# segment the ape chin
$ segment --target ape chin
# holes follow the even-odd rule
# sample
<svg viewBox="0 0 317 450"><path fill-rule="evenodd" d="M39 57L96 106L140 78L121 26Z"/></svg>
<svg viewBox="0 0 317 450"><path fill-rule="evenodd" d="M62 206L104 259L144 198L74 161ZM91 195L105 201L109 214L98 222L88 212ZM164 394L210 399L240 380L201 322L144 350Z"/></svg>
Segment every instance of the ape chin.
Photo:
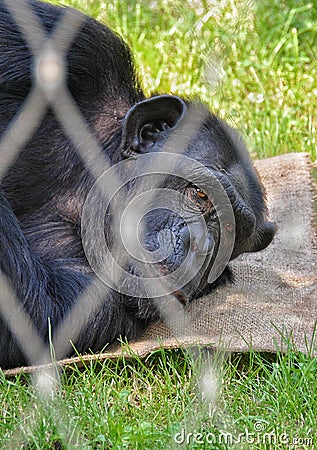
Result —
<svg viewBox="0 0 317 450"><path fill-rule="evenodd" d="M82 16L82 23L65 52L65 80L30 136L22 136L18 154L8 166L2 177L0 189L0 268L11 286L18 301L43 341L47 344L50 332L54 343L58 336L58 328L77 307L87 289L99 300L91 310L91 298L87 298L87 320L83 320L74 344L78 352L97 351L120 337L133 338L160 316L159 299L172 296L185 303L212 291L215 286L233 280L226 265L216 271L219 251L227 254L225 263L242 253L259 251L269 245L274 235L274 225L268 222L264 190L239 134L210 112L206 106L196 101L166 94L146 98L134 69L130 49L118 36L105 26L88 17ZM0 0L0 133L4 137L36 89L41 89L36 78L37 60L23 31L29 27L26 18L23 27L6 3ZM67 102L68 94L77 107L101 153L96 156L88 138L78 144L65 124L61 123L56 107L61 98ZM4 368L33 363L23 353L19 341L0 310L0 367ZM28 0L28 6L37 17L49 37L66 9L35 0ZM119 245L120 215L132 204L128 224L138 217L141 231L132 239L127 227L125 245ZM112 189L116 179L123 184L110 201L102 191ZM92 167L98 167L99 173L103 173L101 160L105 162L103 184L99 183ZM96 187L96 182L101 202L89 203L91 193ZM104 239L112 259L104 258L101 251L104 245ZM219 199L218 192L226 197L227 207ZM117 274L113 268L116 264L122 268ZM145 286L143 282L145 278L153 280ZM138 202L143 205L137 216ZM98 230L100 243L94 240ZM86 162L95 159L90 167ZM97 227L102 222L102 233ZM149 190L152 195L143 198Z"/></svg>

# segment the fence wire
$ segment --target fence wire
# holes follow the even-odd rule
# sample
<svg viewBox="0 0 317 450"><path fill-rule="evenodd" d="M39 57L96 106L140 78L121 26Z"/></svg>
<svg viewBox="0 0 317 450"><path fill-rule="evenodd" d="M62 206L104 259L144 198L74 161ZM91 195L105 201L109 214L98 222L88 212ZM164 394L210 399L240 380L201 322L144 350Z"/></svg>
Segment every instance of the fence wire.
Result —
<svg viewBox="0 0 317 450"><path fill-rule="evenodd" d="M66 55L85 19L83 15L72 9L66 9L49 36L35 13L25 0L5 0L5 4L25 38L33 58L32 88L22 107L12 119L0 142L0 181L37 128L49 107L54 113L94 180L94 185L85 203L81 225L85 254L95 273L92 281L77 300L75 307L60 324L49 344L44 343L29 317L25 314L12 286L4 274L0 274L0 311L7 325L17 340L29 364L39 365L65 357L71 350L71 342L76 342L91 317L98 311L106 296L113 289L126 295L153 298L165 297L164 302L157 300L156 305L167 324L177 333L181 319L190 327L185 313L178 300L172 295L176 288L168 283L168 276L156 277L149 271L141 278L125 272L123 268L130 257L149 262L161 261L169 255L159 253L154 255L146 252L139 239L142 218L154 208L170 208L170 204L180 203L179 199L171 201L177 193L161 189L162 180L171 175L184 178L191 183L198 183L190 176L198 168L209 181L209 187L212 191L226 216L222 222L234 223L234 214L226 192L219 180L198 163L183 155L184 150L206 118L189 109L184 126L191 131L186 135L172 135L160 153L154 156L142 155L132 171L130 179L143 178L143 184L135 192L132 199L125 203L114 219L115 245L109 251L104 242L104 213L114 197L129 180L120 176L123 171L119 165L113 167L91 131L67 85ZM44 369L32 378L39 397L50 398L60 383L58 370ZM234 233L229 235L223 227L220 234L226 240L220 244L216 260L209 275L209 282L214 281L222 271L231 255L235 237ZM183 272L180 267L177 277L181 288L200 270L206 259L207 253L203 253L198 263L194 264L191 271ZM188 222L191 240L195 240L196 230L189 217L184 217ZM118 263L118 257L122 244L126 251L126 257ZM150 179L146 197L144 193L144 178ZM132 278L132 282L121 284L127 277ZM205 221L201 215L200 225L205 228ZM62 412L58 421L63 422Z"/></svg>

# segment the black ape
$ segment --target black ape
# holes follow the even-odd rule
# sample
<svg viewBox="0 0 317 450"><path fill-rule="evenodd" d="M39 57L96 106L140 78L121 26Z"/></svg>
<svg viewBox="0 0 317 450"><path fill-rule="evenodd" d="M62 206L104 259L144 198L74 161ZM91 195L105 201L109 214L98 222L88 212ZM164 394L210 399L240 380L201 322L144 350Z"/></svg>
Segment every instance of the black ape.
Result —
<svg viewBox="0 0 317 450"><path fill-rule="evenodd" d="M135 277L149 276L149 269L160 276L180 269L187 256L185 273L190 275L182 285L170 289L182 303L208 292L231 276L227 270L215 281L208 285L208 275L220 243L222 221L224 237L235 232L234 246L229 256L229 260L244 252L257 251L266 247L274 236L274 226L267 221L263 190L238 134L198 103L167 95L145 99L134 71L130 51L123 41L106 27L87 17L67 52L67 85L90 129L111 165L127 162L117 170L122 180L128 179L130 171L144 155L153 155L158 152L181 154L194 159L206 167L206 172L188 167L188 173L177 167L174 175L146 177L135 192L135 180L129 179L121 197L132 199L136 192L153 187L176 191L180 196L171 198L169 207L160 203L161 190L150 200L155 206L144 215L141 243L150 255L160 252L161 258L143 264L132 257L120 260L126 271ZM36 131L20 151L19 155L3 176L0 194L0 268L10 282L19 300L46 343L51 325L52 334L76 304L81 294L93 281L95 277L82 244L81 220L84 203L95 181L51 107L46 113ZM126 280L121 278L118 288L105 288L103 301L81 330L75 344L78 351L99 350L120 336L132 338L151 322L159 318L158 302L126 293ZM6 2L0 0L0 131L3 136L34 85L34 60L23 33L7 9ZM0 322L0 367L5 368L28 363L4 320ZM32 0L28 2L49 35L63 14L62 8ZM213 196L216 179L227 194L233 209L235 224L221 217L221 206ZM110 247L115 239L113 214L119 203L118 198L105 212L106 219L104 236ZM195 273L190 271L198 259L202 262ZM205 231L197 218L200 213L206 227ZM190 232L195 232L194 242L189 238ZM213 175L208 182L207 172Z"/></svg>

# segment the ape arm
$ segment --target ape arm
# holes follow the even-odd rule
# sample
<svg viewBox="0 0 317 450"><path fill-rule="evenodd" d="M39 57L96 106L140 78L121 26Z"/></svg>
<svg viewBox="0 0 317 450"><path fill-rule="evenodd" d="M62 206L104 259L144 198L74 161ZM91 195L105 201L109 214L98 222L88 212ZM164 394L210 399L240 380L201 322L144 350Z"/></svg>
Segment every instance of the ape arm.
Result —
<svg viewBox="0 0 317 450"><path fill-rule="evenodd" d="M75 306L79 296L92 281L92 276L84 274L66 267L59 261L44 261L37 255L33 253L16 217L13 212L1 188L0 189L0 269L8 279L23 307L38 333L45 343L48 343L49 326L51 327L53 336L57 327L67 316L71 309ZM99 308L93 310L94 314L90 316L88 300L87 301L88 319L75 342L75 346L80 353L88 349L99 350L107 343L113 342L115 338L121 334L127 337L132 337L142 325L125 310L119 297L112 292L103 299ZM0 315L0 328L1 332L0 347L0 366L2 369L27 363L26 359L20 349L17 341ZM100 332L95 334L96 326ZM71 335L74 330L69 330Z"/></svg>

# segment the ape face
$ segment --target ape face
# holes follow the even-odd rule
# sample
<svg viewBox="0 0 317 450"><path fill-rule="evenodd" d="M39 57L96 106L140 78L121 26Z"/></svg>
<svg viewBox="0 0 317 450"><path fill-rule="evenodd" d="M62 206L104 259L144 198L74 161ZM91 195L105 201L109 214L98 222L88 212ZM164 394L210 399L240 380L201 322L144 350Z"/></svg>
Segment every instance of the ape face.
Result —
<svg viewBox="0 0 317 450"><path fill-rule="evenodd" d="M125 247L126 257L122 259L126 271L138 278L160 277L160 283L168 285L168 292L174 292L183 303L195 297L209 284L211 289L218 278L225 270L228 262L243 252L252 252L264 249L271 241L274 235L274 225L267 221L263 189L240 137L233 129L210 113L203 104L186 102L178 97L163 95L142 101L135 105L126 115L123 122L120 150L124 164L117 164L123 183L132 178L127 184L128 188L117 202L120 212L112 210L111 215L121 215L126 208L130 211L125 217L125 222L130 229L129 242ZM154 288L147 296L160 296L162 289ZM142 297L145 293L136 289L130 294ZM115 241L125 236L116 236ZM121 227L118 222L114 229Z"/></svg>

